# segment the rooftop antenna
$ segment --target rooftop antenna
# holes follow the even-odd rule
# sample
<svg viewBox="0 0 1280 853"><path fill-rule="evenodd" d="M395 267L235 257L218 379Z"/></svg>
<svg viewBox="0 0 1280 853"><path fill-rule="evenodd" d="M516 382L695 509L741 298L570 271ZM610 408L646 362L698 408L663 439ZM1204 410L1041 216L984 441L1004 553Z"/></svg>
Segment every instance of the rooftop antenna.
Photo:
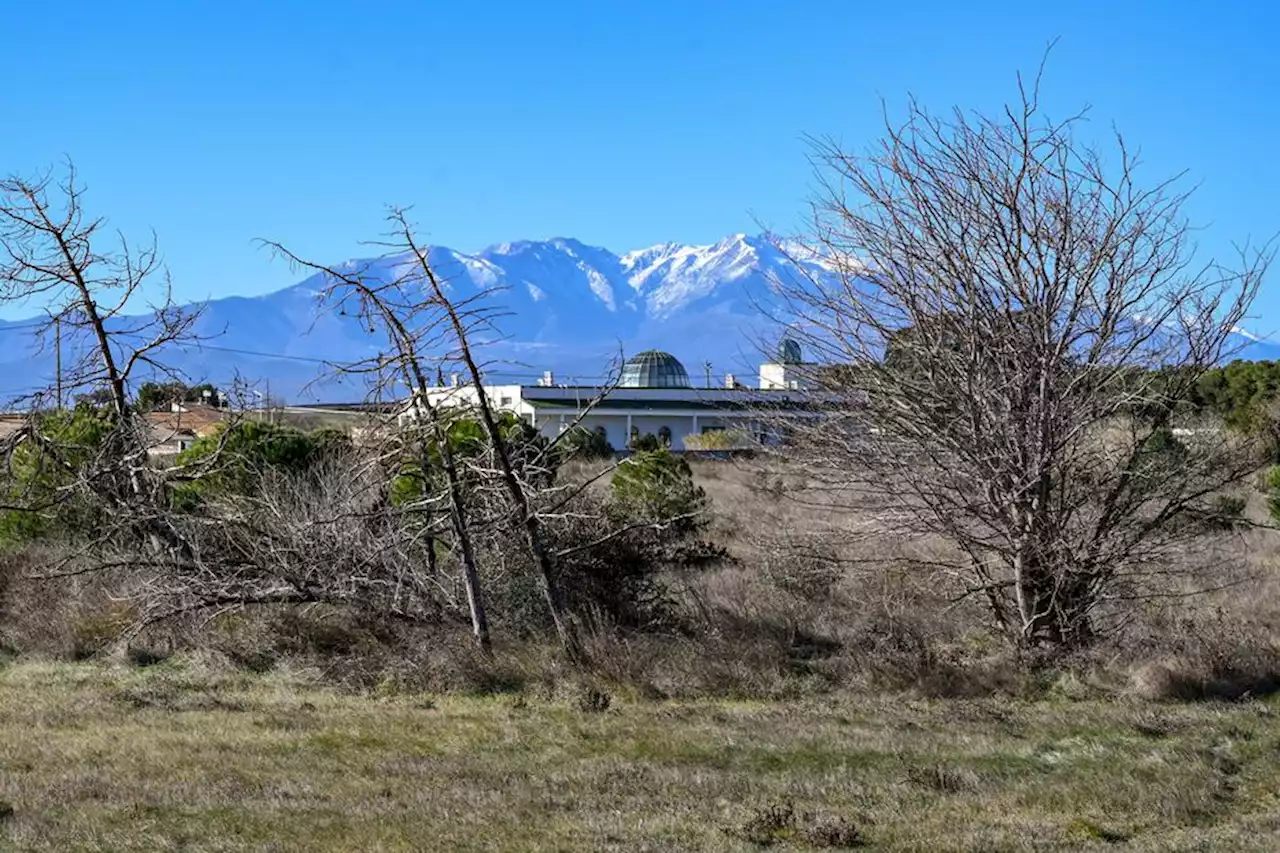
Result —
<svg viewBox="0 0 1280 853"><path fill-rule="evenodd" d="M712 370L713 366L711 361L707 359L704 363L706 382L706 388L712 388Z"/></svg>

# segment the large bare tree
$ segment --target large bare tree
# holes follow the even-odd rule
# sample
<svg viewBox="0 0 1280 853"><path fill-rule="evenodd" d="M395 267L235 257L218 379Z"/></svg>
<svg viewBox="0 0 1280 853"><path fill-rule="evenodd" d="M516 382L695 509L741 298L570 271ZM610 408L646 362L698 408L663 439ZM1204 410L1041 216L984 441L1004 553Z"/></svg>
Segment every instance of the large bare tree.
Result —
<svg viewBox="0 0 1280 853"><path fill-rule="evenodd" d="M389 353L340 368L347 374L373 374L378 395L393 387L408 395L395 436L408 449L426 483L436 471L444 494L424 493L416 508L427 516L447 505L451 538L460 556L474 635L481 649L489 649L490 640L475 542L513 525L536 568L547 610L563 648L571 658L582 659L582 644L559 577L557 559L543 515L555 515L587 486L583 485L551 495L546 492L555 442L530 458L517 457L524 449L507 432L493 402L484 392L484 365L471 340L474 336L494 333L494 320L499 310L486 289L469 295L453 292L437 273L404 209L392 208L388 216L391 230L384 240L373 243L397 261L388 277L374 263L338 269L305 260L275 242L267 246L296 266L323 274L326 282L321 299L330 306L357 316L372 333L381 333L389 343ZM474 418L484 432L487 453L480 459L459 460L453 451L449 428L460 419ZM441 377L446 366L458 369L475 393L465 397L466 406L439 398L440 382L431 385L431 376Z"/></svg>
<svg viewBox="0 0 1280 853"><path fill-rule="evenodd" d="M440 538L439 521L447 519L452 544L459 556L472 630L476 645L484 652L491 650L491 637L476 558L472 513L450 432L460 410L441 407L431 399L432 379L440 374L441 352L453 352L457 346L448 340L453 328L448 315L433 294L424 297L420 265L416 260L404 271L381 277L372 263L339 269L304 260L278 243L267 243L270 249L298 267L323 274L326 284L319 298L323 307L355 317L373 336L385 337L390 350L356 362L337 366L338 373L373 380L370 394L373 400L396 399L397 392L407 392L410 412L391 412L395 428L383 429L392 470L408 462L420 489L403 511L422 519L427 541L421 552L427 560L435 560L435 544ZM459 310L450 304L450 309L479 316L479 310L466 306ZM439 482L441 494L433 486Z"/></svg>
<svg viewBox="0 0 1280 853"><path fill-rule="evenodd" d="M113 523L97 533L103 541L125 531L143 532L154 548L180 546L174 530L163 523L165 479L147 460L151 437L142 416L130 405L131 386L140 367L172 376L162 359L169 347L194 340L193 328L199 312L173 305L168 277L153 240L135 247L122 236L105 233L105 221L86 212L83 188L71 163L61 176L53 172L34 178L15 176L0 180L0 301L47 312L48 321L35 331L42 343L58 346L59 373L46 391L30 397L31 423L10 442L31 442L53 465L64 467L73 475L72 486L59 492L58 499L81 493L89 496ZM109 412L112 427L88 463L71 464L66 449L44 432L39 412L53 398L60 407L64 398L81 395L98 398ZM63 365L63 348L70 354Z"/></svg>
<svg viewBox="0 0 1280 853"><path fill-rule="evenodd" d="M816 360L839 366L814 377L841 401L830 418L792 426L798 455L828 500L864 511L876 530L945 540L948 554L911 562L951 585L958 599L978 595L999 627L1021 646L1059 649L1083 643L1125 620L1122 602L1154 591L1148 581L1178 564L1217 494L1257 468L1249 442L1212 428L1189 437L1173 435L1180 409L1201 374L1229 353L1232 329L1245 317L1271 253L1244 252L1235 268L1197 258L1179 179L1142 183L1136 154L1117 134L1104 149L1085 143L1085 113L1054 121L1041 109L1039 76L1004 111L988 116L957 110L938 116L912 100L902 121L886 121L885 136L863 155L828 140L814 140L817 181L812 234L800 250L830 271L780 282L793 326Z"/></svg>

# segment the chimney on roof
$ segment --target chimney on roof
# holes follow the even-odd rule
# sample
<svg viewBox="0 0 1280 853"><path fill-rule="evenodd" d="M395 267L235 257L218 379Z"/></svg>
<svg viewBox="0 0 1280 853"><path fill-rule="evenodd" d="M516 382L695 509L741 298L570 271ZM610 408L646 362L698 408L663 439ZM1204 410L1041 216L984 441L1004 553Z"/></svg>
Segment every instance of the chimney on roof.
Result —
<svg viewBox="0 0 1280 853"><path fill-rule="evenodd" d="M548 370L543 372L540 384L544 387L550 387L554 386L554 376L552 371Z"/></svg>
<svg viewBox="0 0 1280 853"><path fill-rule="evenodd" d="M725 375L725 389L734 389L738 387L738 384L734 375L730 373Z"/></svg>
<svg viewBox="0 0 1280 853"><path fill-rule="evenodd" d="M456 372L450 374L450 381L451 387L458 387L461 383L461 374Z"/></svg>

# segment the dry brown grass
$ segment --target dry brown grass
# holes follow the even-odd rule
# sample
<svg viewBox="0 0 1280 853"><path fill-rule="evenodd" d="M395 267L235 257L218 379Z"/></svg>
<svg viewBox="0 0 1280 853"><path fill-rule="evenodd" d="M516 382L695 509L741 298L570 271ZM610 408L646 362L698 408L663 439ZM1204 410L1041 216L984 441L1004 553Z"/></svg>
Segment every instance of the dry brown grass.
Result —
<svg viewBox="0 0 1280 853"><path fill-rule="evenodd" d="M522 637L502 637L492 660L471 651L462 632L393 630L363 615L322 609L229 614L205 626L175 625L125 644L108 642L120 623L103 581L77 580L53 589L21 581L22 562L10 559L0 606L0 848L8 850L344 850L806 850L863 844L874 849L991 851L1029 849L1270 850L1280 829L1280 700L1268 696L1280 682L1276 534L1260 530L1215 541L1252 563L1252 580L1205 598L1145 607L1123 643L1105 646L1051 673L1019 670L983 628L978 610L948 609L936 590L910 575L861 572L773 547L769 529L822 530L843 522L779 498L747 463L696 463L696 475L715 502L710 534L735 560L669 579L684 613L671 630L598 633L589 638L590 671L569 669L549 645ZM94 661L70 662L102 646Z"/></svg>
<svg viewBox="0 0 1280 853"><path fill-rule="evenodd" d="M906 570L891 573L819 557L855 558L912 549L944 548L940 543L906 543L890 535L847 540L838 531L862 520L834 510L817 511L771 489L771 474L758 461L694 462L696 479L712 498L713 514L705 535L729 551L730 562L680 571L668 579L679 612L654 630L601 631L590 638L593 678L628 696L655 698L791 699L833 692L906 693L928 697L1039 696L1066 685L1075 695L1108 696L1130 692L1156 699L1234 698L1268 693L1280 687L1280 578L1276 568L1278 534L1257 529L1205 538L1219 558L1250 563L1250 580L1207 597L1150 602L1122 638L1067 663L1067 673L1026 671L985 626L980 606L954 607L930 576ZM489 661L473 653L463 631L450 627L419 629L326 608L229 614L204 625L197 621L167 626L132 640L127 650L111 642L126 620L111 596L111 579L89 575L51 586L20 580L29 565L10 555L0 566L0 654L69 660L124 651L141 661L159 660L176 651L214 651L250 672L297 665L313 668L335 687L360 691L391 683L399 689L470 694L525 692L553 696L566 670L544 639L500 625L498 659ZM802 554L779 538L813 534Z"/></svg>
<svg viewBox="0 0 1280 853"><path fill-rule="evenodd" d="M1163 705L1123 701L940 701L838 696L775 702L601 700L352 695L317 687L309 673L235 674L188 658L142 669L96 664L17 664L0 671L0 804L0 843L12 850L346 851L351 850L752 850L764 842L799 851L859 840L876 849L943 850L1099 849L1118 842L1133 850L1271 849L1280 827L1280 708L1274 703Z"/></svg>
<svg viewBox="0 0 1280 853"><path fill-rule="evenodd" d="M946 578L910 568L892 571L864 562L865 558L909 555L931 559L947 554L944 542L904 540L888 531L872 531L874 520L843 509L817 508L805 499L803 482L765 471L759 463L696 462L694 473L712 500L715 513L710 534L738 560L735 565L710 572L698 580L698 590L709 607L742 623L787 624L808 635L826 638L834 649L814 666L830 674L830 681L844 689L914 689L930 695L977 695L994 692L1037 693L1061 680L1062 672L1016 676L1001 644L992 634L979 601L954 607ZM1181 554L1168 575L1166 593L1135 605L1124 632L1060 666L1074 683L1104 694L1131 690L1156 699L1236 698L1280 691L1280 530L1246 526L1204 534L1198 548ZM1265 499L1248 492L1246 516L1258 525L1266 519ZM790 495L770 488L774 479L786 480ZM1224 587L1204 596L1186 593L1219 585ZM804 552L824 554L830 559L806 557ZM804 548L791 547L804 536Z"/></svg>

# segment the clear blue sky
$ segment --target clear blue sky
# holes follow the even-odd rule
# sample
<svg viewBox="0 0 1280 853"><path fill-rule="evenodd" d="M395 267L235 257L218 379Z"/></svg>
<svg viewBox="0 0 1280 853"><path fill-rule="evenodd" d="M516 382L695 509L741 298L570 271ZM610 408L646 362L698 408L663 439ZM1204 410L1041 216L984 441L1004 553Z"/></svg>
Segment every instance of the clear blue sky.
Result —
<svg viewBox="0 0 1280 853"><path fill-rule="evenodd" d="M96 2L8 3L0 14L8 42L0 106L0 171L30 172L70 155L90 187L90 203L128 233L154 228L183 298L262 292L291 283L292 274L252 245L256 236L281 240L310 258L337 260L362 253L357 241L377 235L386 203L412 204L430 240L467 251L505 240L566 235L621 251L666 240L708 241L764 223L783 230L798 225L810 180L802 134L832 134L857 147L877 136L881 99L898 106L910 91L931 106L995 107L1012 92L1015 70L1034 68L1048 40L1058 36L1046 89L1048 105L1059 114L1089 103L1099 133L1113 122L1143 149L1153 178L1186 168L1202 186L1191 208L1212 250L1279 232L1280 12L1263 2L1035 3L704 0L537 2ZM1279 282L1259 305L1262 331L1280 329Z"/></svg>

